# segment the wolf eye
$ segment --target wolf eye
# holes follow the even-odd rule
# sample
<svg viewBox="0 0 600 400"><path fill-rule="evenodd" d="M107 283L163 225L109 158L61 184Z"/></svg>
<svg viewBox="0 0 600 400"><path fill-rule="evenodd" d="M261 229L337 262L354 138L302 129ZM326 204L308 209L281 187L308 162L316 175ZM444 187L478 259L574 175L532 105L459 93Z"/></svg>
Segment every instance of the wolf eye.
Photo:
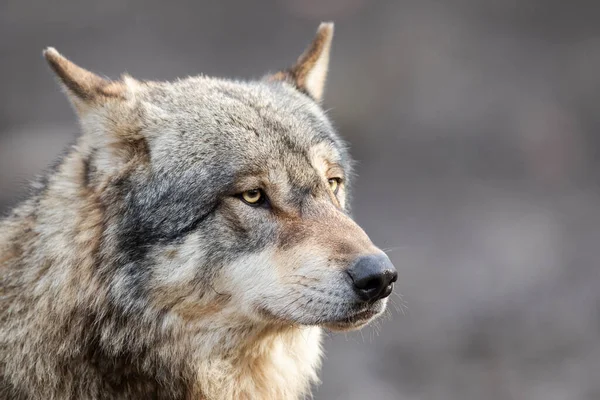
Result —
<svg viewBox="0 0 600 400"><path fill-rule="evenodd" d="M337 194L339 187L341 183L341 178L329 178L328 181L330 188L334 194Z"/></svg>
<svg viewBox="0 0 600 400"><path fill-rule="evenodd" d="M241 198L246 204L254 206L257 206L261 204L265 201L265 196L262 190L260 189L253 189L246 191L242 192L241 197Z"/></svg>

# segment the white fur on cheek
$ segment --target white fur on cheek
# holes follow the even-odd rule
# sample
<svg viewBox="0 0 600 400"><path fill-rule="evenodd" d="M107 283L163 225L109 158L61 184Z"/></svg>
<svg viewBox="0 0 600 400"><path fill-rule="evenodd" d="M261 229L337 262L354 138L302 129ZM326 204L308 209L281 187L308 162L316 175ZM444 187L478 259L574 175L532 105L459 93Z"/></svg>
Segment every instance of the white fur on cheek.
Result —
<svg viewBox="0 0 600 400"><path fill-rule="evenodd" d="M255 312L254 307L266 294L275 295L283 289L278 276L276 267L273 263L273 249L266 249L258 253L248 255L240 258L225 267L217 285L222 290L231 294L234 299L233 303L240 307L242 312L247 315L251 315Z"/></svg>
<svg viewBox="0 0 600 400"><path fill-rule="evenodd" d="M154 278L162 285L184 285L193 280L197 274L199 267L204 264L205 254L203 250L201 237L197 234L193 234L186 239L184 244L173 249L162 249L156 256L158 263L158 267L154 269ZM167 255L169 251L176 251L176 255L169 257Z"/></svg>

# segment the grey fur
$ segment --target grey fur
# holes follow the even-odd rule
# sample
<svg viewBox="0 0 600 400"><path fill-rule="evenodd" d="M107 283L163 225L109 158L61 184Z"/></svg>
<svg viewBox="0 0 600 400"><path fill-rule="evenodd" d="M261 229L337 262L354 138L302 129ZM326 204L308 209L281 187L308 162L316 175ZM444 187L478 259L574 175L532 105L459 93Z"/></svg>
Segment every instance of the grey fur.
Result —
<svg viewBox="0 0 600 400"><path fill-rule="evenodd" d="M83 134L31 198L19 206L0 225L0 399L72 399L296 398L308 392L320 359L319 326L351 330L369 321L355 321L352 315L368 306L356 301L344 270L357 255L379 252L348 215L347 195L352 163L345 146L322 109L309 93L322 93L322 88L291 84L288 78L247 82L194 77L171 83L138 82L128 78L121 83L106 82L71 65L67 76L60 63L68 62L52 52L48 57L65 86L82 121ZM264 189L271 202L257 208L244 204L239 197L248 178ZM337 197L332 194L324 172L314 165L317 158L336 164L343 173L343 187ZM283 386L275 381L280 360L293 364ZM383 300L371 306L377 315L386 307ZM302 74L309 75L311 66L303 65ZM254 368L235 369L248 363Z"/></svg>

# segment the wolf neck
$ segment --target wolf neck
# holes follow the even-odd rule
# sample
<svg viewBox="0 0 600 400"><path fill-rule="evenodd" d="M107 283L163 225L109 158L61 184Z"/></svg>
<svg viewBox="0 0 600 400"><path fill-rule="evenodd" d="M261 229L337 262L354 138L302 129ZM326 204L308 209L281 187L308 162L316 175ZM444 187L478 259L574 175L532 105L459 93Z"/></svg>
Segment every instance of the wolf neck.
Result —
<svg viewBox="0 0 600 400"><path fill-rule="evenodd" d="M317 375L321 360L321 329L316 327L290 327L257 326L236 331L227 330L200 336L196 339L205 341L199 347L195 362L197 374L197 384L198 392L207 399L297 399L309 393L311 384L318 382Z"/></svg>

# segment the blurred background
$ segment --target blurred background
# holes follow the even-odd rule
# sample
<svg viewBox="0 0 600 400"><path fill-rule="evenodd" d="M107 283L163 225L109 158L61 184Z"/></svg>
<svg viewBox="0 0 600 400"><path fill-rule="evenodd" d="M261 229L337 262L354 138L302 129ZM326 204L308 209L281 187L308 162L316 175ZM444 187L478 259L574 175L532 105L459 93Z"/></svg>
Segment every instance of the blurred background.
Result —
<svg viewBox="0 0 600 400"><path fill-rule="evenodd" d="M44 169L77 136L78 128L71 109L42 58L41 50L50 44L82 66L117 79L125 71L138 78L166 80L198 74L252 79L291 64L310 40L321 20L335 20L336 33L325 105L358 161L353 214L377 244L386 249L400 272L400 278L388 318L356 334L330 334L325 343L326 357L315 399L484 400L509 399L556 400L600 399L600 102L600 3L590 1L526 0L387 0L143 1L123 0L81 1L3 0L0 7L0 212L4 213L26 194L27 182Z"/></svg>

